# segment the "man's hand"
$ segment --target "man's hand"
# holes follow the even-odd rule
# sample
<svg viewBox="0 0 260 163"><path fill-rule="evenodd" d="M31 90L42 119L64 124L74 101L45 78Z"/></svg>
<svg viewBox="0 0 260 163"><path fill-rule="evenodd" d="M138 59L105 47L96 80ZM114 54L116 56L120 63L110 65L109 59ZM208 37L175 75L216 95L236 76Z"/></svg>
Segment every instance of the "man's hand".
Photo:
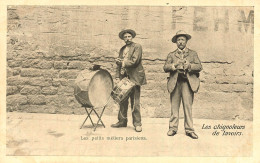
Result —
<svg viewBox="0 0 260 163"><path fill-rule="evenodd" d="M119 78L115 78L115 84L118 84L120 80Z"/></svg>
<svg viewBox="0 0 260 163"><path fill-rule="evenodd" d="M183 70L184 61L182 60L178 60L176 64L174 64L175 68L179 70Z"/></svg>
<svg viewBox="0 0 260 163"><path fill-rule="evenodd" d="M124 59L118 58L115 59L117 65L122 65L122 60Z"/></svg>
<svg viewBox="0 0 260 163"><path fill-rule="evenodd" d="M186 70L190 69L190 65L191 66L189 61L187 60L186 59L183 67L185 71Z"/></svg>

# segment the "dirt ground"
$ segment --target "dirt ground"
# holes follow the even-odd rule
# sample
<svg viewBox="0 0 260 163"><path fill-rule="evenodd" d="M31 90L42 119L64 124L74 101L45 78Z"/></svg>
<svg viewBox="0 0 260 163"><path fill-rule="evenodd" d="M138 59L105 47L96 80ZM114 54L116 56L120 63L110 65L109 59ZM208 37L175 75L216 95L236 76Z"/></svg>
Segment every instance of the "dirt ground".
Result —
<svg viewBox="0 0 260 163"><path fill-rule="evenodd" d="M132 123L131 117L129 116L128 127L124 128L110 128L111 124L117 122L117 116L103 116L102 119L106 127L99 125L95 133L88 119L82 129L79 128L87 115L42 114L36 113L30 113L8 112L6 122L6 155L68 155L72 156L76 155L99 156L252 156L253 143L253 125L252 121L244 121L237 119L228 121L226 120L194 119L194 128L200 139L195 140L186 136L183 125L183 119L180 119L178 134L173 137L167 136L169 118L142 118L143 127L143 131L139 133L135 132ZM229 125L244 126L244 129L225 129L225 133L220 129L213 129L217 126ZM92 118L95 123L97 119L93 113ZM212 134L216 131L220 134L217 136Z"/></svg>

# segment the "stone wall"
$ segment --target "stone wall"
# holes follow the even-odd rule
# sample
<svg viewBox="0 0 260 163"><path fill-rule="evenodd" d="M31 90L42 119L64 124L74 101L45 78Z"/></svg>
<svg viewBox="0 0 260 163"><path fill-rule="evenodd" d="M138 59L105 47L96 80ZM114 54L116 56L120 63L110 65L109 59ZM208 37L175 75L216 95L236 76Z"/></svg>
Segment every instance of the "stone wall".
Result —
<svg viewBox="0 0 260 163"><path fill-rule="evenodd" d="M197 118L224 119L231 119L237 116L242 119L252 120L253 114L253 53L254 11L252 7L178 7L120 6L8 6L7 62L7 111L37 112L73 114L83 114L84 112L73 96L73 85L78 73L98 62L114 76L116 64L114 60L124 42L118 38L118 33L125 28L132 28L138 33L134 41L141 44L143 48L143 64L145 68L148 84L142 87L141 98L142 115L150 117L170 117L170 107L169 96L166 86L168 74L163 72L163 66L168 53L176 49L176 45L171 43L171 38L178 30L182 29L191 34L192 38L188 43L188 47L197 51L203 66L203 70L200 75L201 83L199 93L195 94L193 109L193 115ZM116 115L118 108L112 101L104 114Z"/></svg>

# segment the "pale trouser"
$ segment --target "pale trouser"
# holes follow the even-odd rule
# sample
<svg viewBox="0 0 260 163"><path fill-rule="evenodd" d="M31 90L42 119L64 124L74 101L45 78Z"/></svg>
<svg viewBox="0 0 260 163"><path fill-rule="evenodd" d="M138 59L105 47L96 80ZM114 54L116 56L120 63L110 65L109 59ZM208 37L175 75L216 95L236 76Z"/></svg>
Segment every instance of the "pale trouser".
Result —
<svg viewBox="0 0 260 163"><path fill-rule="evenodd" d="M179 114L180 102L182 101L184 113L184 125L186 133L189 133L194 132L192 116L192 107L194 95L193 91L192 91L188 82L187 79L178 78L176 85L174 89L170 95L171 103L171 116L169 122L169 129L177 132L178 128L179 120Z"/></svg>

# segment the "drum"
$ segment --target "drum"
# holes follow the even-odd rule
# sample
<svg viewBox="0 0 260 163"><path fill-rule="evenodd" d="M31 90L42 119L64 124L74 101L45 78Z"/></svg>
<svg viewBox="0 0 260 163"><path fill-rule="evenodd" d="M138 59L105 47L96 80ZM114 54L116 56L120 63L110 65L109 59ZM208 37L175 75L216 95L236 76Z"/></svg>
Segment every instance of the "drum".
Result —
<svg viewBox="0 0 260 163"><path fill-rule="evenodd" d="M75 81L74 90L74 94L77 101L81 104L87 107L102 107L106 105L110 97L112 89L113 89L113 81L112 77L108 71L103 69L100 69L95 71L87 70L87 69L80 72Z"/></svg>
<svg viewBox="0 0 260 163"><path fill-rule="evenodd" d="M114 88L111 94L113 99L119 104L124 101L127 97L129 97L130 94L132 89L132 88L136 85L127 78L123 78Z"/></svg>

